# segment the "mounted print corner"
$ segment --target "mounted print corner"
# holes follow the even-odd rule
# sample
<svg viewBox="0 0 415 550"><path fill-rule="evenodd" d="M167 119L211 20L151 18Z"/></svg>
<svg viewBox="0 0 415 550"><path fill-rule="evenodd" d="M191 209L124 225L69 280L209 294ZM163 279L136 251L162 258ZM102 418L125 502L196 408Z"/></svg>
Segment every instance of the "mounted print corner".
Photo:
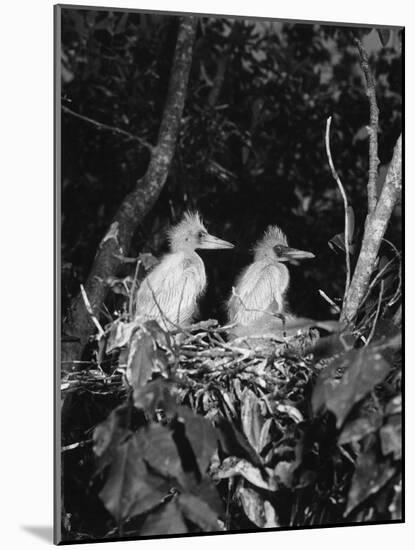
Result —
<svg viewBox="0 0 415 550"><path fill-rule="evenodd" d="M88 542L332 526L403 522L402 437L402 309L403 305L402 170L403 28L149 11L55 5L56 286L55 443L55 543Z"/></svg>

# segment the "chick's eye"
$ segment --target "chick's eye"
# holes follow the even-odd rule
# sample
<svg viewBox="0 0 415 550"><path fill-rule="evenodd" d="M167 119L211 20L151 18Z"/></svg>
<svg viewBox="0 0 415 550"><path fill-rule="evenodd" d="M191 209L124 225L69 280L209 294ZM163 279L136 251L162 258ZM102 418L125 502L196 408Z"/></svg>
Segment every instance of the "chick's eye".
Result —
<svg viewBox="0 0 415 550"><path fill-rule="evenodd" d="M206 234L202 231L199 231L198 236L199 239L201 240L205 235Z"/></svg>
<svg viewBox="0 0 415 550"><path fill-rule="evenodd" d="M274 251L277 256L281 256L282 252L282 247L278 245L276 246L274 246Z"/></svg>

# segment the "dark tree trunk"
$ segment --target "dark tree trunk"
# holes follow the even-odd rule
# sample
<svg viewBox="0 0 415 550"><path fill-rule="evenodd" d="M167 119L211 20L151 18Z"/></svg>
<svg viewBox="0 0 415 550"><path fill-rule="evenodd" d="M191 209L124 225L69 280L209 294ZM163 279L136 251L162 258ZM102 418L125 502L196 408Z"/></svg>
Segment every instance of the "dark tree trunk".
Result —
<svg viewBox="0 0 415 550"><path fill-rule="evenodd" d="M160 126L158 141L152 152L151 160L145 175L138 181L136 186L124 199L113 219L110 228L102 240L97 251L91 271L85 284L85 290L95 315L97 315L106 297L108 289L105 281L110 277L115 276L120 265L119 256L128 254L133 234L138 226L155 204L166 181L171 162L173 157L183 111L192 57L194 39L196 34L197 18L187 17L181 20L171 72L167 97ZM78 342L62 343L62 359L68 361L79 358L94 327L80 293L72 303L64 328L66 335L77 338Z"/></svg>

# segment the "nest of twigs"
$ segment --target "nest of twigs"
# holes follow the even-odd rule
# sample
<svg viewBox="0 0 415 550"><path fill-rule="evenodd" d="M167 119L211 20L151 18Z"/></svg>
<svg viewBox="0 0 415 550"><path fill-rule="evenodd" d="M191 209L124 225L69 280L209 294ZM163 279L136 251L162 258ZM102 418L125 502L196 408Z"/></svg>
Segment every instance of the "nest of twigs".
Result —
<svg viewBox="0 0 415 550"><path fill-rule="evenodd" d="M147 380L162 376L175 382L180 400L187 403L197 412L212 415L219 407L225 415L236 413L233 403L238 401L244 388L248 387L261 396L271 396L275 399L295 403L303 399L304 389L319 369L304 353L316 339L317 333L311 330L289 338L227 339L228 327L220 327L216 321L211 320L197 323L182 330L176 330L168 333L152 321L137 327L139 338L133 338L134 330L130 323L119 320L106 327L105 335L98 344L94 360L75 365L72 371L63 373L61 387L63 395L80 390L93 394L123 396L130 386L134 357L133 350L143 344L143 335L150 338L153 363L147 371ZM126 341L123 334L121 347L116 347L113 340L114 328L122 326L130 328L130 339ZM107 354L103 352L105 348L111 351Z"/></svg>

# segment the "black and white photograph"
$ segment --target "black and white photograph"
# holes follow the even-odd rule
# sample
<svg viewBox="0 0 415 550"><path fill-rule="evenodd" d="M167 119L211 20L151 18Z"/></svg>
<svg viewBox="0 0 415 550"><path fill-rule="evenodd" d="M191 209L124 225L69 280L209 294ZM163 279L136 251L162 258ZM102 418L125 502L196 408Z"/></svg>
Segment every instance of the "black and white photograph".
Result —
<svg viewBox="0 0 415 550"><path fill-rule="evenodd" d="M60 5L54 7L54 73L56 302L55 307L55 463L54 542L60 544L214 535L211 544L228 534L273 531L278 546L278 531L404 522L403 435L402 423L404 291L403 200L403 145L404 29L375 17L373 24L154 11L146 9Z"/></svg>

